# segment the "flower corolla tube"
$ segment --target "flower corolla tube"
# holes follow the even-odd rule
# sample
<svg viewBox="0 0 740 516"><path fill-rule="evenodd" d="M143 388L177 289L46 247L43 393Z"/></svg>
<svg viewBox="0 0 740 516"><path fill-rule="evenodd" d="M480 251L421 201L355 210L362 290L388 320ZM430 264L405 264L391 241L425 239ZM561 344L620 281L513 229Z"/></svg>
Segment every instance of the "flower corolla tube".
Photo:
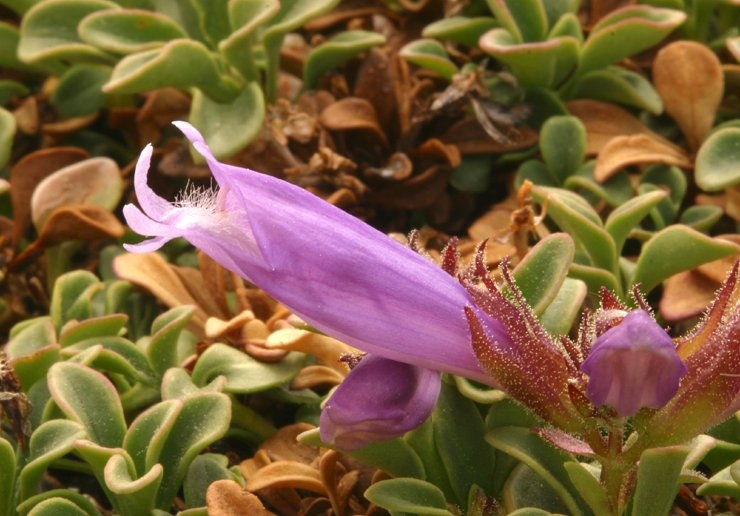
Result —
<svg viewBox="0 0 740 516"><path fill-rule="evenodd" d="M322 418L334 430L321 433L325 440L333 441L336 435L366 435L375 439L396 437L414 421L420 423L433 409L429 393L439 390L440 374L408 370L410 381L400 381L399 370L392 361L418 368L461 375L488 384L492 379L480 366L470 346L471 336L464 310L473 310L489 334L503 342L508 338L500 322L477 309L467 289L433 262L338 208L295 185L255 171L218 162L199 132L187 122L175 122L210 168L219 189L191 191L173 204L155 194L146 183L153 148L149 145L142 152L135 168L134 186L140 208L127 204L122 211L131 229L152 239L124 246L131 252L154 252L172 238L182 237L225 267L258 286L317 329L374 356L374 381L367 381L367 366L354 369L335 392L337 403L328 402ZM406 404L408 410L417 411L399 424L397 414L369 401L367 394L380 390L387 378L388 384L407 390L392 399L386 393L379 397L388 401L424 399L426 403ZM350 396L356 397L358 405L347 418L342 413ZM369 442L358 437L344 440L357 447ZM365 417L354 417L364 403ZM377 424L390 416L393 424ZM416 399L415 389L421 389L424 394ZM380 367L377 361L385 361L388 367Z"/></svg>

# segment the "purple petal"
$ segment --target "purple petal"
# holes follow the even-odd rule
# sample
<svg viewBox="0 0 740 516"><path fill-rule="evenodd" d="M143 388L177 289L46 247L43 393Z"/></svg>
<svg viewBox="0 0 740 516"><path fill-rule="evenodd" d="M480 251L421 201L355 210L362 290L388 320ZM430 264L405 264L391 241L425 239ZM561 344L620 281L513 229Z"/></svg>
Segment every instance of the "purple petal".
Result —
<svg viewBox="0 0 740 516"><path fill-rule="evenodd" d="M350 373L344 381L329 398L322 411L320 421L320 432L322 440L345 450L354 450L375 442L389 440L400 436L423 423L433 410L440 392L441 384L440 374L430 370L374 356L366 356Z"/></svg>
<svg viewBox="0 0 740 516"><path fill-rule="evenodd" d="M142 151L136 165L134 179L134 187L137 198L144 211L151 217L156 220L161 219L171 208L170 204L164 199L156 195L149 187L147 183L147 172L150 166L151 158L153 151L152 145L148 144Z"/></svg>
<svg viewBox="0 0 740 516"><path fill-rule="evenodd" d="M589 376L587 395L596 406L610 405L622 416L632 416L642 407L659 408L665 405L677 392L680 379L688 371L675 349L673 341L648 313L641 309L628 313L621 322L598 337L592 347L590 353L580 369Z"/></svg>
<svg viewBox="0 0 740 516"><path fill-rule="evenodd" d="M144 195L143 210L154 220L172 227L171 237L182 236L222 265L254 283L320 330L360 349L392 359L466 376L484 382L491 380L478 364L470 347L470 335L463 308L474 305L472 298L459 282L430 261L352 216L298 187L276 178L246 169L220 163L215 159L198 132L186 122L177 122L178 126L205 158L220 188L216 199L205 205L168 205L166 213L156 196L148 193L145 177L135 178ZM505 335L502 325L482 312L480 317L491 335ZM164 237L164 232L156 225L149 234ZM146 169L137 167L137 176L145 176ZM142 221L131 219L141 227Z"/></svg>

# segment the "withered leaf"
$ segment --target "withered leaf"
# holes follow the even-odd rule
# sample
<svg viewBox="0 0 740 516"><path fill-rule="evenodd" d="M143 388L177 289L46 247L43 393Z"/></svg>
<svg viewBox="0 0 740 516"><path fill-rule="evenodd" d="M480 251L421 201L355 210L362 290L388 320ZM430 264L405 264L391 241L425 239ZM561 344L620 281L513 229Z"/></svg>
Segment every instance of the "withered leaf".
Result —
<svg viewBox="0 0 740 516"><path fill-rule="evenodd" d="M663 48L657 55L653 64L653 79L655 87L663 100L666 112L672 116L682 131L692 151L697 151L713 125L717 110L722 99L724 88L724 78L721 63L713 51L706 46L693 41L677 41Z"/></svg>
<svg viewBox="0 0 740 516"><path fill-rule="evenodd" d="M679 148L647 134L639 134L632 136L618 136L610 140L598 155L594 172L594 177L598 182L603 182L620 170L631 165L644 165L658 163L673 165L683 168L692 168L693 163L687 154Z"/></svg>

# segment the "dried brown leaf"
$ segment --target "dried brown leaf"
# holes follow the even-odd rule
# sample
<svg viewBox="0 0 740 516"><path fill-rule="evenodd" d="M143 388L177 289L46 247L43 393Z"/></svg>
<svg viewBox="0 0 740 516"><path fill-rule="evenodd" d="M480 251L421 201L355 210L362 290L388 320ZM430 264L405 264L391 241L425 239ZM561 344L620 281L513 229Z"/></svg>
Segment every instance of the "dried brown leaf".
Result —
<svg viewBox="0 0 740 516"><path fill-rule="evenodd" d="M47 220L58 208L76 205L96 205L112 209L120 200L122 185L121 172L115 161L105 157L94 157L67 166L54 172L42 180L36 187L32 195L30 202L32 220L37 229L41 228Z"/></svg>
<svg viewBox="0 0 740 516"><path fill-rule="evenodd" d="M304 330L291 328L278 330L269 335L265 343L266 348L279 349L284 349L309 353L315 356L324 364L345 375L348 371L346 364L340 361L341 355L358 354L360 351L333 338Z"/></svg>
<svg viewBox="0 0 740 516"><path fill-rule="evenodd" d="M613 104L589 99L579 99L567 103L567 108L570 114L579 118L586 128L587 138L586 155L598 155L609 141L618 136L641 134L649 135L656 139L668 145L673 144L653 132L629 112Z"/></svg>
<svg viewBox="0 0 740 516"><path fill-rule="evenodd" d="M398 92L405 90L405 83L398 67L399 63L397 54L391 53L388 48L376 48L370 50L362 62L358 70L353 91L353 95L366 101L372 106L380 126L388 130L398 129L399 118L398 114L399 102Z"/></svg>
<svg viewBox="0 0 740 516"><path fill-rule="evenodd" d="M538 135L535 131L527 127L520 127L506 133L507 141L497 141L489 136L477 120L470 118L466 118L454 124L442 135L441 139L444 143L456 146L461 154L486 154L511 152L531 147L537 143Z"/></svg>
<svg viewBox="0 0 740 516"><path fill-rule="evenodd" d="M219 480L210 484L206 493L206 503L209 516L276 516L276 514L266 509L258 497L244 489L236 482L229 480Z"/></svg>
<svg viewBox="0 0 740 516"><path fill-rule="evenodd" d="M319 473L314 467L296 462L292 461L277 461L269 464L260 469L252 476L247 480L246 487L249 491L256 492L264 489L277 488L284 488L303 489L326 496L327 491L320 477Z"/></svg>
<svg viewBox="0 0 740 516"><path fill-rule="evenodd" d="M673 165L683 168L690 168L694 165L688 155L677 147L665 143L659 139L647 134L639 134L632 136L619 136L611 139L599 154L594 171L594 177L598 182L603 182L620 170L631 165L644 165L658 163Z"/></svg>
<svg viewBox="0 0 740 516"><path fill-rule="evenodd" d="M681 129L692 151L696 152L713 126L717 110L722 99L724 87L724 78L721 63L713 51L703 44L691 41L678 41L668 45L659 51L653 63L653 82L662 99L667 113L671 115Z"/></svg>
<svg viewBox="0 0 740 516"><path fill-rule="evenodd" d="M372 104L368 101L364 99L355 97L350 97L336 101L325 109L321 114L318 121L327 129L334 131L349 131L356 130L369 132L385 145L388 144L384 130L380 125L376 111Z"/></svg>
<svg viewBox="0 0 740 516"><path fill-rule="evenodd" d="M139 144L143 146L148 143L160 141L164 129L169 127L172 121L184 119L189 112L191 100L189 96L183 92L174 88L162 88L145 94L146 101L138 112L136 118L139 140Z"/></svg>
<svg viewBox="0 0 740 516"><path fill-rule="evenodd" d="M37 133L40 125L40 119L38 103L35 97L31 96L23 100L21 104L12 112L15 119L18 131L24 134L33 135Z"/></svg>
<svg viewBox="0 0 740 516"><path fill-rule="evenodd" d="M82 149L73 147L59 147L39 150L24 157L13 166L10 171L10 179L12 187L10 191L14 217L13 237L13 244L17 246L30 224L30 208L31 198L35 189L42 180L58 170L83 160L89 156L87 152Z"/></svg>
<svg viewBox="0 0 740 516"><path fill-rule="evenodd" d="M334 386L340 384L345 376L329 366L319 365L311 365L301 369L291 382L290 387L291 390L311 389L318 387Z"/></svg>
<svg viewBox="0 0 740 516"><path fill-rule="evenodd" d="M150 292L165 305L171 308L186 305L192 305L196 307L192 320L191 327L200 338L204 336L203 329L208 318L208 314L201 308L185 286L182 281L163 257L156 253L140 254L127 253L116 257L113 262L113 269L119 277L143 288Z"/></svg>
<svg viewBox="0 0 740 516"><path fill-rule="evenodd" d="M45 135L52 137L61 137L81 130L91 125L96 120L99 115L99 111L82 117L76 117L50 123L46 123L42 125L42 130Z"/></svg>
<svg viewBox="0 0 740 516"><path fill-rule="evenodd" d="M660 313L668 321L674 323L700 315L714 299L717 292L739 256L735 255L701 265L693 270L682 272L670 277L664 282L663 294L659 304ZM723 238L740 244L740 235L724 235Z"/></svg>

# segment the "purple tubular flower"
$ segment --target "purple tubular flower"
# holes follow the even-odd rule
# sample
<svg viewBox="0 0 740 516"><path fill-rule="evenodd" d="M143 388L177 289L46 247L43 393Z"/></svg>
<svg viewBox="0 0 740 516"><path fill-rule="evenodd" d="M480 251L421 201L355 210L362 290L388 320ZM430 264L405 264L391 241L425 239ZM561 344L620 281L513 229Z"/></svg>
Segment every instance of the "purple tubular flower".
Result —
<svg viewBox="0 0 740 516"><path fill-rule="evenodd" d="M610 405L621 416L633 416L641 407L661 408L676 394L681 377L687 373L687 367L678 355L673 341L648 313L643 310L636 310L628 313L620 323L600 335L594 343L588 356L580 369L589 376L587 395L596 406Z"/></svg>
<svg viewBox="0 0 740 516"><path fill-rule="evenodd" d="M472 298L461 284L435 264L368 225L299 187L276 178L246 169L218 162L197 130L185 122L174 122L207 162L220 190L191 192L173 205L157 195L147 186L147 174L152 153L151 145L145 148L136 166L134 184L141 210L130 204L124 207L124 215L131 229L154 238L125 248L134 252L153 252L173 238L183 237L223 266L257 285L316 328L359 349L388 359L434 370L457 374L486 383L491 383L490 376L480 367L470 347L470 332L463 309L474 305ZM506 339L506 333L498 321L473 308L489 335ZM376 367L376 385L384 384L383 371ZM398 373L389 369L389 377L394 380ZM357 399L365 399L365 392L356 392ZM358 373L353 371L347 381Z"/></svg>
<svg viewBox="0 0 740 516"><path fill-rule="evenodd" d="M337 389L324 406L320 418L320 433L323 440L345 450L355 450L373 442L388 440L403 434L423 423L435 406L441 387L440 374L434 371L374 356L367 356L353 369L351 374Z"/></svg>

